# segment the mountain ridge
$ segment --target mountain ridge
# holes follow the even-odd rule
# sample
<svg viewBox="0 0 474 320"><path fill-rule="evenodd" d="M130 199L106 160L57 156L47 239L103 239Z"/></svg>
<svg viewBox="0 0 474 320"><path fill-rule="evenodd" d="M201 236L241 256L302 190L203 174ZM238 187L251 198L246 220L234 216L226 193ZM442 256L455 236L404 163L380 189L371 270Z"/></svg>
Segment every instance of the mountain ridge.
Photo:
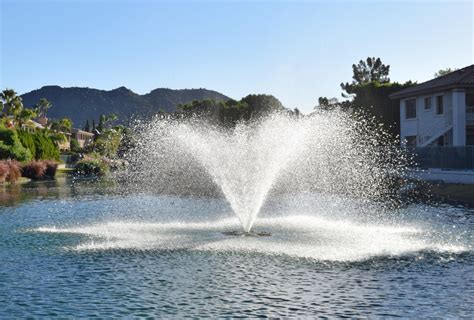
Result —
<svg viewBox="0 0 474 320"><path fill-rule="evenodd" d="M231 99L227 96L216 91L203 88L195 89L182 89L156 88L145 94L139 94L124 86L109 90L105 90L86 87L63 87L56 85L47 85L23 94L22 93L23 104L27 107L31 107L38 103L41 98L46 98L52 103L52 107L48 111L48 117L57 119L64 118L70 118L73 122L75 127L82 127L87 120L97 122L100 114L109 114L113 113L117 115L120 123L127 123L134 117L150 117L161 111L172 112L176 110L177 105L191 102L194 100L200 100L211 99L219 101L225 101Z"/></svg>

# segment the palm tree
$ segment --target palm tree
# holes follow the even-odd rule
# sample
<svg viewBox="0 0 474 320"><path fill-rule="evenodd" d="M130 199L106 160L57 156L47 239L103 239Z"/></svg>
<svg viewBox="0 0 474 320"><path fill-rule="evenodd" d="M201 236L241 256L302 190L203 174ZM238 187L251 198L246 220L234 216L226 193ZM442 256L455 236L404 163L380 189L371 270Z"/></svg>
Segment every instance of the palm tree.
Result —
<svg viewBox="0 0 474 320"><path fill-rule="evenodd" d="M15 115L20 113L23 108L22 100L13 89L5 89L0 93L1 105L1 111L3 112L5 111L7 116L15 116Z"/></svg>
<svg viewBox="0 0 474 320"><path fill-rule="evenodd" d="M52 104L45 98L41 98L38 104L38 117L46 117L48 109L52 107Z"/></svg>

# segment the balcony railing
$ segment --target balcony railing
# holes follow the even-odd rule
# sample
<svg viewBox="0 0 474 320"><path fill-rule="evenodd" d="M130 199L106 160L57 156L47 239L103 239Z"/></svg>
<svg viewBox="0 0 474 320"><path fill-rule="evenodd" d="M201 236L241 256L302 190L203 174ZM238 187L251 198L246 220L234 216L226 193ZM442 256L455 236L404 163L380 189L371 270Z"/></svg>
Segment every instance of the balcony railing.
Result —
<svg viewBox="0 0 474 320"><path fill-rule="evenodd" d="M474 146L461 146L459 147L436 147L414 148L407 149L412 152L417 166L423 168L433 168L461 170L474 170Z"/></svg>

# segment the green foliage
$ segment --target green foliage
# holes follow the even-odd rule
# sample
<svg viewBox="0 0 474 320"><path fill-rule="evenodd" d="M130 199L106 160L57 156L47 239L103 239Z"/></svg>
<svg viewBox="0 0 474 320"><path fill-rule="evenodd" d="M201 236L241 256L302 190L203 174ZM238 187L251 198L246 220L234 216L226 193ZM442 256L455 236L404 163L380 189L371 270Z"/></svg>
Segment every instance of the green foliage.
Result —
<svg viewBox="0 0 474 320"><path fill-rule="evenodd" d="M69 132L73 129L72 128L73 125L71 120L67 118L64 118L60 120L51 120L49 128L52 130L58 132L58 131L63 132Z"/></svg>
<svg viewBox="0 0 474 320"><path fill-rule="evenodd" d="M107 129L103 130L101 134L97 137L93 143L85 148L85 151L89 153L95 152L103 156L110 158L115 158L121 144L122 135L122 131L123 131L122 127L114 127L116 128Z"/></svg>
<svg viewBox="0 0 474 320"><path fill-rule="evenodd" d="M93 175L98 176L103 176L109 171L109 167L107 163L99 158L93 158L89 157L81 160L77 163L74 170L74 174L78 175L89 176Z"/></svg>
<svg viewBox="0 0 474 320"><path fill-rule="evenodd" d="M81 150L80 146L77 140L75 139L71 139L70 144L70 148L72 152L80 152Z"/></svg>
<svg viewBox="0 0 474 320"><path fill-rule="evenodd" d="M22 98L18 96L16 92L12 89L4 89L0 94L0 98L2 109L1 111L4 112L8 115L14 116L21 112L22 108L23 110Z"/></svg>
<svg viewBox="0 0 474 320"><path fill-rule="evenodd" d="M99 118L99 122L96 128L101 133L108 128L110 124L118 119L117 115L113 114L106 115L102 114L101 114Z"/></svg>
<svg viewBox="0 0 474 320"><path fill-rule="evenodd" d="M51 102L50 102L45 98L41 98L38 104L38 116L41 117L46 117L47 113L47 112L52 106Z"/></svg>
<svg viewBox="0 0 474 320"><path fill-rule="evenodd" d="M30 133L26 131L21 130L20 129L17 133L22 145L29 150L33 158L36 158L36 148L35 139L33 138L33 134Z"/></svg>
<svg viewBox="0 0 474 320"><path fill-rule="evenodd" d="M20 127L21 127L21 123L24 123L36 117L37 114L36 114L35 110L27 108L23 108L19 113L18 115L18 119L20 123Z"/></svg>
<svg viewBox="0 0 474 320"><path fill-rule="evenodd" d="M22 145L29 150L34 159L41 160L39 159L49 160L47 159L55 160L59 160L59 149L52 137L47 135L43 132L32 133L24 131L18 131L18 135Z"/></svg>
<svg viewBox="0 0 474 320"><path fill-rule="evenodd" d="M384 83L390 83L389 74L390 66L383 64L380 58L368 57L366 61L360 60L358 64L352 64L353 74L353 80L351 84L347 83L341 83L341 88L350 94L353 87L359 85L365 84L373 82Z"/></svg>
<svg viewBox="0 0 474 320"><path fill-rule="evenodd" d="M239 101L230 99L230 100L223 102L219 102L212 100L204 100L198 101L196 100L191 103L178 106L178 112L182 114L186 117L193 116L202 116L218 124L226 126L232 126L241 121L248 121L257 118L274 111L283 111L284 108L280 101L271 95L249 95Z"/></svg>
<svg viewBox="0 0 474 320"><path fill-rule="evenodd" d="M354 99L351 102L351 107L355 110L362 114L363 113L370 117L375 117L376 121L381 123L388 132L395 138L398 136L400 131L399 126L399 100L390 100L389 95L414 85L411 81L404 84L394 83L385 83L383 84L376 82L369 83L353 86L350 92L354 95Z"/></svg>
<svg viewBox="0 0 474 320"><path fill-rule="evenodd" d="M91 132L91 130L89 120L87 120L85 125L84 127L84 131Z"/></svg>
<svg viewBox="0 0 474 320"><path fill-rule="evenodd" d="M31 151L23 146L15 130L0 127L0 159L14 159L20 161L29 161L32 157Z"/></svg>
<svg viewBox="0 0 474 320"><path fill-rule="evenodd" d="M46 159L59 160L60 153L57 145L53 141L53 140L44 133L35 133L33 135L35 143L36 149L35 159L39 160L40 159Z"/></svg>

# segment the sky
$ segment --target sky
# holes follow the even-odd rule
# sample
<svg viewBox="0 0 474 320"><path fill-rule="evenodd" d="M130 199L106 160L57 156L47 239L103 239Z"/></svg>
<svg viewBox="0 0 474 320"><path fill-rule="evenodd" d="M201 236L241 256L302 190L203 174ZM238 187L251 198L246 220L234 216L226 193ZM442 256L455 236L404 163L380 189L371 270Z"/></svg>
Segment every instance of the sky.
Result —
<svg viewBox="0 0 474 320"><path fill-rule="evenodd" d="M204 88L216 90L237 100L251 93L263 93L275 95L286 106L308 112L312 110L320 96L341 97L340 82L351 82L353 64L369 56L380 57L384 63L390 65L390 77L392 81L404 82L410 80L421 82L431 79L436 71L447 67L459 68L473 64L473 23L474 9L471 1L247 1L66 0L0 0L1 38L0 69L0 89L13 88L20 94L48 85L88 87L107 90L125 86L142 95L158 87L175 88Z"/></svg>

